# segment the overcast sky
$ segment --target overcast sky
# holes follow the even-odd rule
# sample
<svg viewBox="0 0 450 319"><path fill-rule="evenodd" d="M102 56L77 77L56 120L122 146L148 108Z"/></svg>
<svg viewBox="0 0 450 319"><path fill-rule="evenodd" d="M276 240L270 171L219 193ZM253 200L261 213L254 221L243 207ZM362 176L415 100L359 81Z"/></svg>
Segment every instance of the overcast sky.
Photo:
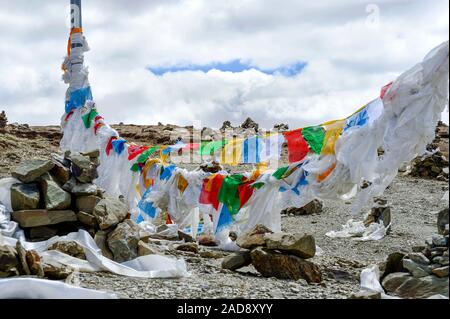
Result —
<svg viewBox="0 0 450 319"><path fill-rule="evenodd" d="M226 119L238 126L248 115L268 129L276 123L288 123L292 128L316 124L347 115L378 96L380 88L417 63L432 49L449 38L449 0L314 1L306 0L144 0L83 0L83 28L91 49L86 58L90 73L90 81L99 111L109 123L154 124L158 122L187 125L199 120L203 126L219 127ZM35 125L58 124L64 109L65 84L61 80L60 66L64 56L68 34L68 0L0 0L0 110L5 109L10 122L28 123Z"/></svg>

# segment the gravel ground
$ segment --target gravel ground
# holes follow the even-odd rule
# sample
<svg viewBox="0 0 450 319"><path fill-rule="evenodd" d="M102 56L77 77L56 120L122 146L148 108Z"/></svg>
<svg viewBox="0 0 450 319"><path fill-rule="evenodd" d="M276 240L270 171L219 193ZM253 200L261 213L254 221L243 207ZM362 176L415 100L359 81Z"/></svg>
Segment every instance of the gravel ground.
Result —
<svg viewBox="0 0 450 319"><path fill-rule="evenodd" d="M321 267L324 279L322 284L309 285L303 281L289 281L272 278L262 278L251 265L236 272L222 270L220 266L221 259L207 259L192 255L185 255L190 277L179 279L146 279L128 278L106 273L90 273L78 274L70 281L83 287L113 292L124 298L244 298L248 299L257 298L265 299L276 298L297 298L301 299L346 298L352 293L359 291L359 275L362 269L371 264L384 261L389 253L404 249L409 250L416 245L423 245L425 239L436 232L436 217L433 213L447 205L441 200L448 187L448 183L429 180L421 180L408 177L399 176L389 188L385 195L392 207L393 224L391 233L381 241L371 242L358 242L351 239L334 239L326 237L325 233L331 230L339 230L342 224L352 217L350 211L351 203L337 202L324 202L324 212L315 215L291 217L284 216L282 220L283 230L289 232L306 232L314 234L318 246L323 250L323 255L310 259Z"/></svg>

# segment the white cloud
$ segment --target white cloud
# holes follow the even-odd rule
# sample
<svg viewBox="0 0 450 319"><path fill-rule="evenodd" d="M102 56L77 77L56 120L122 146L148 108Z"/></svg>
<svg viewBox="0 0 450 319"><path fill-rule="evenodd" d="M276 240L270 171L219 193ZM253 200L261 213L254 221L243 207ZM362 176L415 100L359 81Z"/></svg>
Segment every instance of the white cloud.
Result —
<svg viewBox="0 0 450 319"><path fill-rule="evenodd" d="M249 115L267 128L278 122L288 123L293 127L313 124L347 115L376 96L382 86L419 61L434 47L448 39L448 1L394 0L374 1L380 10L379 26L367 25L366 2L354 0L313 2L288 0L278 1L245 0L235 1L132 1L83 1L83 20L85 33L92 50L87 55L91 82L99 110L111 124L121 122L148 124L160 122L188 125L194 120L201 120L204 126L219 126L225 119L239 124ZM10 120L33 124L57 124L63 111L65 86L60 80L60 66L67 42L66 5L64 1L0 1L0 109L5 108ZM307 61L308 65L302 74L293 78L266 75L255 70L233 73L215 71L170 73L159 77L145 70L148 65L173 65L181 63L207 64L213 62L226 62L240 58L260 68L272 68L298 61Z"/></svg>

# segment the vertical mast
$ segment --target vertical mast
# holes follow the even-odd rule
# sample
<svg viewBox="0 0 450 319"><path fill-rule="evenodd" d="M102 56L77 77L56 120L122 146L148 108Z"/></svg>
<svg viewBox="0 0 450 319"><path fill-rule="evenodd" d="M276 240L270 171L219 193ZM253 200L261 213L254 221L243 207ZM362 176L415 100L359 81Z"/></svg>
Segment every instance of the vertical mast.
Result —
<svg viewBox="0 0 450 319"><path fill-rule="evenodd" d="M70 0L71 10L71 29L76 28L82 28L82 19L81 4L81 0Z"/></svg>
<svg viewBox="0 0 450 319"><path fill-rule="evenodd" d="M84 53L89 50L86 40L83 34L82 23L81 0L70 0L71 24L71 29L67 47L67 55L64 61L62 68L64 72L63 79L69 86L66 94L65 113L84 107L87 101L93 101L90 85L88 79L88 73L87 69L84 65Z"/></svg>

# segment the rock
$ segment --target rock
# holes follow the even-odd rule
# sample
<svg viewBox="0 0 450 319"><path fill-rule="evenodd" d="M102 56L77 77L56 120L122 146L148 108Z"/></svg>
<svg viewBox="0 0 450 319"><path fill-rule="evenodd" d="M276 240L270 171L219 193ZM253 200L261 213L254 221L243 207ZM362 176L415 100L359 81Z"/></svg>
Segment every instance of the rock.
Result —
<svg viewBox="0 0 450 319"><path fill-rule="evenodd" d="M74 212L69 210L59 211L35 210L24 210L11 213L12 220L16 221L23 228L43 226L53 225L58 224L64 222L76 222L77 218Z"/></svg>
<svg viewBox="0 0 450 319"><path fill-rule="evenodd" d="M364 290L351 295L349 298L350 299L381 299L381 294L380 292Z"/></svg>
<svg viewBox="0 0 450 319"><path fill-rule="evenodd" d="M94 209L93 214L96 218L99 226L101 230L104 230L114 226L122 222L127 216L129 211L127 206L122 201L110 197L106 197L98 202L98 203Z"/></svg>
<svg viewBox="0 0 450 319"><path fill-rule="evenodd" d="M278 250L285 253L295 255L301 258L306 259L311 258L315 256L316 249L315 240L313 236L307 234L303 234L271 233L266 233L263 238L267 249L274 250Z"/></svg>
<svg viewBox="0 0 450 319"><path fill-rule="evenodd" d="M403 259L405 256L405 254L401 252L394 252L389 255L387 259L385 270L383 276L380 276L383 278L388 275L392 273L408 272L406 271L408 270L403 267Z"/></svg>
<svg viewBox="0 0 450 319"><path fill-rule="evenodd" d="M390 206L387 205L387 200L386 200L382 198L377 198L376 197L374 206L371 211L369 215L365 221L364 224L367 228L372 222L378 223L382 222L385 227L387 228L391 223L391 210Z"/></svg>
<svg viewBox="0 0 450 319"><path fill-rule="evenodd" d="M51 170L54 166L53 162L50 160L34 159L30 159L32 160L27 160L22 162L16 167L11 171L11 175L16 178L25 183L30 183L37 180L41 176Z"/></svg>
<svg viewBox="0 0 450 319"><path fill-rule="evenodd" d="M226 256L222 253L218 251L204 250L203 250L199 252L200 257L208 259L220 259L225 257Z"/></svg>
<svg viewBox="0 0 450 319"><path fill-rule="evenodd" d="M8 121L5 111L3 110L0 114L0 129L4 129L7 125Z"/></svg>
<svg viewBox="0 0 450 319"><path fill-rule="evenodd" d="M97 220L94 215L81 211L76 214L78 220L84 225L92 227L97 228L98 226Z"/></svg>
<svg viewBox="0 0 450 319"><path fill-rule="evenodd" d="M16 211L23 210L36 209L39 207L40 197L40 193L37 184L14 184L11 188L11 205L13 210Z"/></svg>
<svg viewBox="0 0 450 319"><path fill-rule="evenodd" d="M95 165L92 163L90 158L77 153L70 155L70 159L72 163L71 170L73 175L79 182L84 183L90 183L98 177L97 169Z"/></svg>
<svg viewBox="0 0 450 319"><path fill-rule="evenodd" d="M246 250L242 250L227 256L226 256L222 262L222 268L234 271L243 267L250 265L252 261L250 251Z"/></svg>
<svg viewBox="0 0 450 319"><path fill-rule="evenodd" d="M72 187L70 192L78 197L81 196L85 196L94 195L94 196L98 194L98 187L94 184L86 183L88 184L81 184L77 183ZM70 182L71 181L67 182L70 183Z"/></svg>
<svg viewBox="0 0 450 319"><path fill-rule="evenodd" d="M30 229L29 234L29 238L34 240L38 240L39 239L40 241L49 239L57 235L58 231L57 227L41 226L37 226L39 227L34 227Z"/></svg>
<svg viewBox="0 0 450 319"><path fill-rule="evenodd" d="M31 275L31 273L29 267L27 263L26 256L27 251L24 249L19 240L18 240L16 244L16 246L17 256L20 263L20 273L27 276Z"/></svg>
<svg viewBox="0 0 450 319"><path fill-rule="evenodd" d="M97 231L94 237L94 240L98 247L101 249L102 253L103 256L108 258L112 260L114 259L114 257L112 253L107 244L107 237L109 233L110 232L99 230L101 231Z"/></svg>
<svg viewBox="0 0 450 319"><path fill-rule="evenodd" d="M447 266L436 268L432 270L432 273L438 277L441 278L450 276L449 275L449 267L447 264Z"/></svg>
<svg viewBox="0 0 450 319"><path fill-rule="evenodd" d="M45 277L52 280L61 280L66 279L69 275L73 273L73 269L67 266L53 260L51 261L47 261L42 263L43 272Z"/></svg>
<svg viewBox="0 0 450 319"><path fill-rule="evenodd" d="M143 242L144 241L139 241L138 244L138 255L139 257L142 256L159 254L159 251L153 248L148 244Z"/></svg>
<svg viewBox="0 0 450 319"><path fill-rule="evenodd" d="M423 265L429 265L430 263L429 259L422 253L410 253L407 255L407 259L408 258L416 263Z"/></svg>
<svg viewBox="0 0 450 319"><path fill-rule="evenodd" d="M433 263L436 263L442 265L440 266L445 266L449 265L449 257L447 256L439 256L432 259Z"/></svg>
<svg viewBox="0 0 450 319"><path fill-rule="evenodd" d="M178 236L180 240L185 240L183 241L187 243L192 242L196 242L196 240L190 235L182 231L178 230Z"/></svg>
<svg viewBox="0 0 450 319"><path fill-rule="evenodd" d="M100 152L97 148L97 150L95 150L85 153L81 153L82 156L86 156L90 158L90 160L97 158L100 156Z"/></svg>
<svg viewBox="0 0 450 319"><path fill-rule="evenodd" d="M0 278L3 278L12 276L19 275L18 268L20 266L18 256L18 254L15 248L10 246L4 246L0 245Z"/></svg>
<svg viewBox="0 0 450 319"><path fill-rule="evenodd" d="M199 252L198 245L195 243L183 243L185 244L181 244L176 247L176 250L181 251L187 252L191 252L196 254Z"/></svg>
<svg viewBox="0 0 450 319"><path fill-rule="evenodd" d="M66 183L70 180L71 175L70 174L70 169L62 164L62 163L56 160L53 160L54 167L50 170L50 174L62 185Z"/></svg>
<svg viewBox="0 0 450 319"><path fill-rule="evenodd" d="M238 236L236 232L232 231L230 231L229 236L230 239L234 242L237 240Z"/></svg>
<svg viewBox="0 0 450 319"><path fill-rule="evenodd" d="M86 255L85 255L83 247L81 246L77 243L73 241L60 241L62 242L57 242L46 249L49 250L55 250L79 259L86 260Z"/></svg>
<svg viewBox="0 0 450 319"><path fill-rule="evenodd" d="M231 123L230 121L226 121L224 122L223 123L223 124L220 130L223 131L228 130L233 128Z"/></svg>
<svg viewBox="0 0 450 319"><path fill-rule="evenodd" d="M419 278L427 276L431 274L431 269L428 267L417 263L409 259L405 258L403 260L403 265L415 278Z"/></svg>
<svg viewBox="0 0 450 319"><path fill-rule="evenodd" d="M107 243L109 248L113 254L115 261L119 262L123 262L128 261L134 259L138 256L137 247L140 240L139 230L139 226L131 220L126 220L121 223L108 235L107 239Z"/></svg>
<svg viewBox="0 0 450 319"><path fill-rule="evenodd" d="M284 214L298 216L308 215L317 214L321 213L323 210L323 203L317 200L313 200L313 201L304 206L300 208L294 208L296 207L285 209L282 213Z"/></svg>
<svg viewBox="0 0 450 319"><path fill-rule="evenodd" d="M31 274L39 277L42 278L44 277L44 273L43 268L41 263L41 259L39 255L36 251L32 250L30 250L26 252L26 260L31 273Z"/></svg>
<svg viewBox="0 0 450 319"><path fill-rule="evenodd" d="M447 207L439 212L438 215L437 222L438 232L440 235L444 235L445 233L445 228L449 223L449 208Z"/></svg>
<svg viewBox="0 0 450 319"><path fill-rule="evenodd" d="M433 235L432 237L432 241L433 247L448 247L448 239L445 237L441 235Z"/></svg>
<svg viewBox="0 0 450 319"><path fill-rule="evenodd" d="M90 196L81 196L76 198L76 206L78 210L89 214L92 214L96 206L101 199L101 198L98 197L93 195L88 195Z"/></svg>
<svg viewBox="0 0 450 319"><path fill-rule="evenodd" d="M218 246L218 245L214 237L209 235L201 235L197 237L197 241L199 245L204 246L213 247Z"/></svg>
<svg viewBox="0 0 450 319"><path fill-rule="evenodd" d="M275 124L274 126L274 130L281 132L289 131L289 125L287 124L282 123L280 124Z"/></svg>
<svg viewBox="0 0 450 319"><path fill-rule="evenodd" d="M449 282L448 277L444 278L438 278L434 275L418 278L416 278L406 273L394 273L389 275L383 280L382 284L387 293L402 298L425 299L438 294L443 295L448 297L449 288Z"/></svg>
<svg viewBox="0 0 450 319"><path fill-rule="evenodd" d="M71 195L67 192L62 189L51 176L51 175L47 173L42 176L41 181L41 186L44 203L46 210L64 210L70 208L71 204Z"/></svg>
<svg viewBox="0 0 450 319"><path fill-rule="evenodd" d="M241 126L241 128L246 129L253 129L256 133L259 129L259 124L258 124L251 119L252 118L247 118Z"/></svg>
<svg viewBox="0 0 450 319"><path fill-rule="evenodd" d="M264 277L275 277L279 279L294 279L292 280L304 279L309 283L320 283L322 280L322 275L318 266L311 262L292 255L285 255L278 253L259 247L251 252L252 263L256 270Z"/></svg>
<svg viewBox="0 0 450 319"><path fill-rule="evenodd" d="M264 239L264 235L267 233L273 233L272 231L263 225L256 225L251 231L238 237L236 241L236 244L240 247L246 249L251 249L249 250L259 247L265 247L266 244Z"/></svg>

